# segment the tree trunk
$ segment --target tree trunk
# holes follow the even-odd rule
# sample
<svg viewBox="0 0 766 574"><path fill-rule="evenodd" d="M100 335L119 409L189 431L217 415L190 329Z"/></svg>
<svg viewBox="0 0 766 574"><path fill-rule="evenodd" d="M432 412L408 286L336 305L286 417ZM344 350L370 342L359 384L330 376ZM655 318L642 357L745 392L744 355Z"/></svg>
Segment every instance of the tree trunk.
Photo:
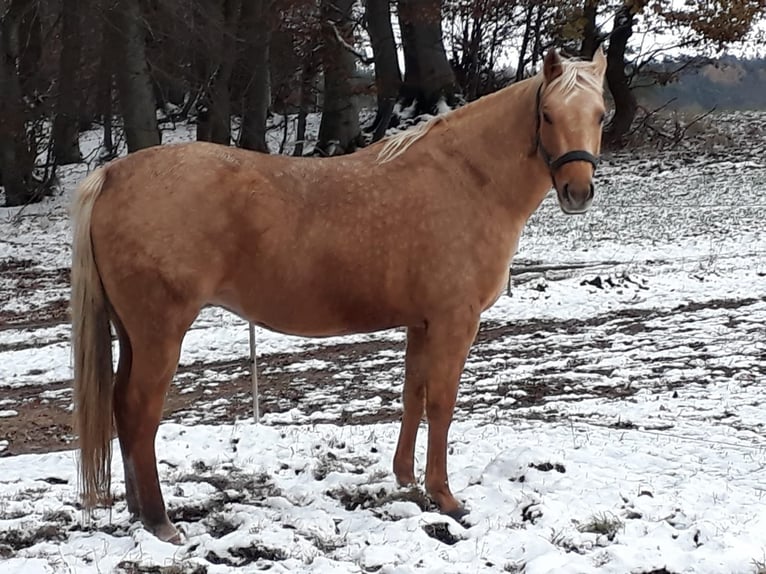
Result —
<svg viewBox="0 0 766 574"><path fill-rule="evenodd" d="M519 55L515 77L515 81L519 82L523 80L525 76L526 56L532 33L532 28L533 24L532 20L533 12L535 4L531 0L527 0L528 2L525 12L524 29L521 47L519 51Z"/></svg>
<svg viewBox="0 0 766 574"><path fill-rule="evenodd" d="M224 0L223 7L223 16L224 28L222 32L220 53L221 57L213 84L210 119L211 129L210 141L226 145L231 144L231 110L230 83L236 55L236 37L237 23L239 19L240 5L239 0ZM244 0L248 2L253 0Z"/></svg>
<svg viewBox="0 0 766 574"><path fill-rule="evenodd" d="M112 66L115 35L112 30L110 21L106 16L107 12L106 5L112 0L101 0L102 7L100 56L99 67L97 73L97 113L101 118L103 126L102 159L111 159L116 156L117 152L114 147L113 136L113 70Z"/></svg>
<svg viewBox="0 0 766 574"><path fill-rule="evenodd" d="M441 0L399 0L399 18L405 62L405 74L400 95L403 105L410 105L413 101L417 102L416 113L435 113L438 102L442 99L450 106L455 106L460 98L453 71L448 61L443 43L441 21Z"/></svg>
<svg viewBox="0 0 766 574"><path fill-rule="evenodd" d="M355 70L355 57L343 43L350 46L353 42L353 28L350 14L355 0L321 0L322 26L322 42L321 51L324 76L324 100L317 147L317 151L324 155L338 155L354 151L360 142L360 127L352 80Z"/></svg>
<svg viewBox="0 0 766 574"><path fill-rule="evenodd" d="M402 83L391 19L390 0L366 0L366 13L368 28L374 59L377 100L377 110L375 119L371 127L373 134L373 141L381 140L389 126L392 114Z"/></svg>
<svg viewBox="0 0 766 574"><path fill-rule="evenodd" d="M36 102L42 93L46 91L47 83L41 73L41 65L43 48L42 43L41 3L37 0L27 0L23 2L15 0L11 3L18 6L18 72L23 96L29 101Z"/></svg>
<svg viewBox="0 0 766 574"><path fill-rule="evenodd" d="M531 64L533 68L535 68L538 60L542 57L542 23L543 17L546 11L546 7L543 3L538 4L537 14L534 23L532 34L533 46L531 58Z"/></svg>
<svg viewBox="0 0 766 574"><path fill-rule="evenodd" d="M197 16L202 22L202 29L209 30L207 51L197 55L203 94L200 104L197 129L197 140L213 142L228 145L231 141L231 110L230 83L236 55L236 33L240 10L240 0L218 0L214 2L203 2Z"/></svg>
<svg viewBox="0 0 766 574"><path fill-rule="evenodd" d="M296 140L293 152L293 156L301 156L304 154L308 113L312 105L312 100L314 96L314 87L316 76L316 69L311 61L303 63L301 70L300 93L298 119L296 131Z"/></svg>
<svg viewBox="0 0 766 574"><path fill-rule="evenodd" d="M32 201L39 201L42 197L33 178L33 157L29 149L25 121L25 114L20 77L17 62L19 58L18 42L21 13L24 7L20 1L14 0L6 12L1 14L0 27L0 173L2 173L6 207L23 205Z"/></svg>
<svg viewBox="0 0 766 574"><path fill-rule="evenodd" d="M467 101L473 101L478 97L478 93L480 81L480 66L481 42L483 34L484 20L485 12L487 9L486 5L482 5L473 13L471 32L469 42L468 67L467 65L466 83L464 88Z"/></svg>
<svg viewBox="0 0 766 574"><path fill-rule="evenodd" d="M269 52L271 33L270 13L273 4L272 0L243 0L241 17L241 37L245 38L245 60L252 68L252 74L244 92L243 117L238 146L266 153L270 152L266 140L266 125L270 103L270 87Z"/></svg>
<svg viewBox="0 0 766 574"><path fill-rule="evenodd" d="M112 130L113 126L113 71L112 67L114 34L111 30L111 25L107 18L102 18L102 30L100 59L98 73L98 92L97 101L98 113L101 117L103 126L103 149L102 158L110 159L116 156L116 151L114 147Z"/></svg>
<svg viewBox="0 0 766 574"><path fill-rule="evenodd" d="M303 155L305 141L307 122L307 108L301 104L298 114L296 132L296 138L292 156L299 157Z"/></svg>
<svg viewBox="0 0 766 574"><path fill-rule="evenodd" d="M59 88L56 103L56 113L53 124L52 138L54 156L57 164L67 164L80 162L82 158L79 146L79 114L78 89L76 80L80 66L81 44L82 40L79 20L80 0L63 0L62 9L62 46L59 67Z"/></svg>
<svg viewBox="0 0 766 574"><path fill-rule="evenodd" d="M209 141L211 136L210 119L211 96L215 70L219 57L213 53L217 51L218 42L213 38L216 34L213 30L222 30L221 11L217 4L206 3L201 0L193 0L192 5L193 36L192 51L192 67L198 95L195 101L196 123L196 141Z"/></svg>
<svg viewBox="0 0 766 574"><path fill-rule="evenodd" d="M637 106L636 98L631 89L629 78L626 74L625 52L628 41L631 35L634 21L634 15L630 4L626 3L618 11L615 17L614 24L607 53L607 61L606 80L614 101L614 114L610 123L605 132L605 142L612 146L621 146L623 138L629 130L635 117Z"/></svg>
<svg viewBox="0 0 766 574"><path fill-rule="evenodd" d="M156 118L156 105L146 57L144 22L139 3L133 0L116 0L108 15L110 27L115 35L114 42L120 49L115 50L116 75L119 99L123 118L125 135L129 152L160 144L160 135Z"/></svg>
<svg viewBox="0 0 766 574"><path fill-rule="evenodd" d="M601 40L599 36L596 22L597 12L599 0L584 0L583 15L584 20L583 35L579 57L585 60L591 60L600 44Z"/></svg>

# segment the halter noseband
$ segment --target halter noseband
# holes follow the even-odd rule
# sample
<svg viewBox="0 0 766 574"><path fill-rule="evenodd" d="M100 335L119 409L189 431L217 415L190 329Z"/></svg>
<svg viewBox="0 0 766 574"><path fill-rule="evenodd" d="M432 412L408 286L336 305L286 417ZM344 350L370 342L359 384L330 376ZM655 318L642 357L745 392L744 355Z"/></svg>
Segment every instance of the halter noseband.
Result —
<svg viewBox="0 0 766 574"><path fill-rule="evenodd" d="M536 124L535 147L548 167L555 187L554 175L556 171L565 164L576 161L584 161L590 163L593 167L595 171L600 161L598 157L585 150L573 150L565 153L554 159L546 149L542 142L540 133L541 123L540 119L541 113L541 101L543 85L542 83L537 90L535 111L536 115Z"/></svg>

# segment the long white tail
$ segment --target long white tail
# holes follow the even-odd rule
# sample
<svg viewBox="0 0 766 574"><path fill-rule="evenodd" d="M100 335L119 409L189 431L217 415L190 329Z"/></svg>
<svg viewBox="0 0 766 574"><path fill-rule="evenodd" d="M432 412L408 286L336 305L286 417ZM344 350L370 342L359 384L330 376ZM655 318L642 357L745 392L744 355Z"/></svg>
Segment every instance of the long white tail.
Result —
<svg viewBox="0 0 766 574"><path fill-rule="evenodd" d="M75 428L80 437L79 478L84 504L88 508L111 501L111 445L113 425L112 392L113 379L111 338L108 303L94 257L91 233L91 220L93 207L106 181L107 168L100 168L89 175L78 188L72 209L73 233L71 284L72 342L74 360L74 380Z"/></svg>

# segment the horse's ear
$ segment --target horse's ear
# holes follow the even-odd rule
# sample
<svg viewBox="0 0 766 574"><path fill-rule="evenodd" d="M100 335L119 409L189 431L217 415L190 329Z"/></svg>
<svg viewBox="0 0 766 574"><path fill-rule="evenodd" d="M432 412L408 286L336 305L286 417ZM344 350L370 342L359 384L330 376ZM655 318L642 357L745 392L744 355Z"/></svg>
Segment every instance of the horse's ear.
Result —
<svg viewBox="0 0 766 574"><path fill-rule="evenodd" d="M556 50L552 48L548 52L545 57L543 67L544 77L547 84L551 83L556 78L561 75L563 70L561 58Z"/></svg>
<svg viewBox="0 0 766 574"><path fill-rule="evenodd" d="M601 46L599 46L596 51L593 57L592 61L594 65L596 71L599 75L603 77L605 73L607 65L607 61L603 50Z"/></svg>

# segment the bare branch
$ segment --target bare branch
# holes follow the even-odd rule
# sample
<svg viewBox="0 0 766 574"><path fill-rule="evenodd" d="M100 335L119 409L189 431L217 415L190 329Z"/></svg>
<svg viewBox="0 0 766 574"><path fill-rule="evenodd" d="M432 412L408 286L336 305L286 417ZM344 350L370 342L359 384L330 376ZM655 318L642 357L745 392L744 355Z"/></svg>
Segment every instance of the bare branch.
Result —
<svg viewBox="0 0 766 574"><path fill-rule="evenodd" d="M695 124L699 122L713 113L714 113L717 108L715 105L711 109L704 113L697 116L682 129L681 132L676 135L675 141L671 149L677 146L684 138L688 130Z"/></svg>
<svg viewBox="0 0 766 574"><path fill-rule="evenodd" d="M331 27L337 40L341 45L345 49L351 53L365 65L371 65L374 63L374 59L368 57L357 50L346 41L342 36L335 23L331 21L328 21L329 26Z"/></svg>
<svg viewBox="0 0 766 574"><path fill-rule="evenodd" d="M642 129L648 129L666 139L673 140L674 138L672 135L665 133L651 124L650 121L652 117L656 115L675 101L678 99L674 97L653 110L648 110L642 106L638 108L644 112L644 118L626 135L630 136Z"/></svg>

